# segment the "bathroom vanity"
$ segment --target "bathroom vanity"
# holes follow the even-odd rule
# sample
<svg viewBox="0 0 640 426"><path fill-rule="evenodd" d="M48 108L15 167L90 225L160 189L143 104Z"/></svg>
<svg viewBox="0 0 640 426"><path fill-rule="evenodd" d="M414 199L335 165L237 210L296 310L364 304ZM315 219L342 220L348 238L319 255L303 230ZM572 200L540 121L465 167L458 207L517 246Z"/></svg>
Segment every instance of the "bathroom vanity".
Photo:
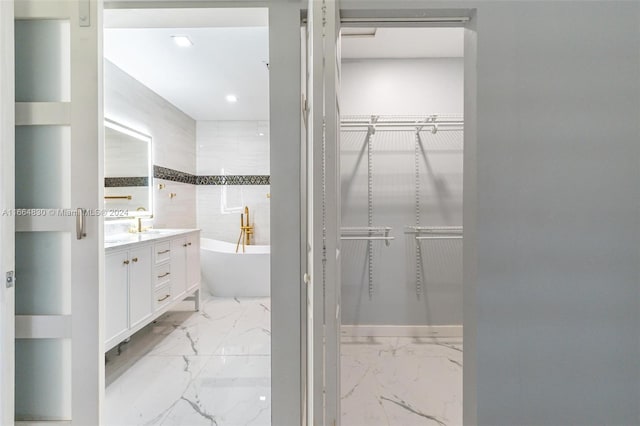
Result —
<svg viewBox="0 0 640 426"><path fill-rule="evenodd" d="M112 235L105 238L105 351L110 350L186 298L193 295L195 302L195 310L199 310L200 290L200 230L157 230L153 229L141 233Z"/></svg>

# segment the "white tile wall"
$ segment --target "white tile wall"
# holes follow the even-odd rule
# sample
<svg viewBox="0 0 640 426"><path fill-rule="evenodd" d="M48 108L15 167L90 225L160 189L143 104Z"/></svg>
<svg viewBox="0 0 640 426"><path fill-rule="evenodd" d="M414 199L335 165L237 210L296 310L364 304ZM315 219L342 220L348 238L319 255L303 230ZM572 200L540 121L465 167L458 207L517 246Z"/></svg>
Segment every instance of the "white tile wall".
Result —
<svg viewBox="0 0 640 426"><path fill-rule="evenodd" d="M230 175L266 175L270 174L269 163L269 138L268 121L198 121L197 126L197 175L204 175ZM197 187L197 226L202 229L202 236L235 243L239 236L240 217L241 209L245 206L249 206L251 221L255 228L255 243L268 245L270 241L270 199L266 197L270 190L270 186L266 185L247 186L241 185L215 186L203 185Z"/></svg>
<svg viewBox="0 0 640 426"><path fill-rule="evenodd" d="M197 190L197 220L198 226L202 231L202 237L215 239L230 242L237 242L240 231L240 215L242 207L246 205L250 210L250 221L255 226L254 243L260 245L268 245L270 241L270 199L266 197L270 190L270 185L230 185L226 187L228 211L224 211L221 202L224 186L214 185L198 185ZM233 211L229 211L234 207L238 207Z"/></svg>
<svg viewBox="0 0 640 426"><path fill-rule="evenodd" d="M105 117L152 136L153 164L189 173L196 174L196 122L190 117L110 62L105 60L104 78L105 82ZM154 179L154 228L196 228L196 211L195 186L173 182L161 181L167 185L164 190L159 190L157 185L161 180ZM171 192L178 194L173 200L168 197Z"/></svg>
<svg viewBox="0 0 640 426"><path fill-rule="evenodd" d="M153 226L156 228L196 228L196 186L194 185L154 178L154 222ZM160 182L166 185L164 189L159 189ZM174 198L169 197L171 193L177 194Z"/></svg>
<svg viewBox="0 0 640 426"><path fill-rule="evenodd" d="M144 227L151 226L155 228L196 228L196 209L191 206L196 206L196 186L193 185L153 178L154 206L154 217L143 221ZM136 223L135 219L105 220L105 236L127 232L129 228L134 227ZM129 190L129 188L106 188L116 190ZM125 206L112 207L110 204L107 208L128 208ZM159 185L161 182L165 185L164 189L160 190ZM177 194L174 198L169 197L171 193Z"/></svg>
<svg viewBox="0 0 640 426"><path fill-rule="evenodd" d="M264 121L198 121L196 126L197 160L197 175L220 175L222 168L228 174L246 175L251 174L269 174L269 139L268 122Z"/></svg>
<svg viewBox="0 0 640 426"><path fill-rule="evenodd" d="M149 190L147 187L138 186L134 187L108 187L104 189L104 196L131 196L132 200L125 200L117 199L105 200L104 205L104 209L115 209L113 210L122 209L132 211L136 211L137 208L143 207L147 210L150 210L149 201Z"/></svg>

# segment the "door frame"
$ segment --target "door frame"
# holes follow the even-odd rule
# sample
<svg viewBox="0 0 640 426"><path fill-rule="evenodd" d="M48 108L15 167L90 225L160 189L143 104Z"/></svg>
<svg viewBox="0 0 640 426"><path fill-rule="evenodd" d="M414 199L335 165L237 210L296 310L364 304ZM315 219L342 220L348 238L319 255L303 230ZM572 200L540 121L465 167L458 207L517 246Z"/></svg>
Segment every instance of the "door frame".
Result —
<svg viewBox="0 0 640 426"><path fill-rule="evenodd" d="M0 273L2 280L0 287L0 363L3 367L0 371L0 424L14 424L15 351L15 287L7 287L5 273L15 270L15 219L10 213L14 207L15 179L15 140L14 142L15 130L14 32L14 6L12 1L0 1L0 64L0 192Z"/></svg>
<svg viewBox="0 0 640 426"><path fill-rule="evenodd" d="M476 306L477 258L476 215L478 200L476 187L477 167L477 76L477 9L461 9L419 8L419 2L410 2L400 5L392 0L376 3L376 9L369 9L365 2L352 2L342 0L339 12L343 28L360 26L369 27L373 25L389 27L456 27L465 29L464 46L464 117L463 222L465 241L463 248L463 335L464 343L463 364L463 412L464 424L477 424L477 369L476 365L477 353L477 325ZM339 408L340 388L338 381L337 395L326 395L326 400L332 399ZM333 361L339 366L339 348L338 359ZM340 424L339 417L336 424ZM327 15L328 20L333 18Z"/></svg>
<svg viewBox="0 0 640 426"><path fill-rule="evenodd" d="M206 0L194 2L190 1L137 1L105 0L104 9L239 8L266 8L269 15L269 42L270 162L271 196L270 200L271 256L271 399L272 425L297 426L302 424L305 380L306 372L305 368L306 314L306 291L302 277L306 267L306 240L303 233L302 203L303 192L301 130L302 111L300 105L301 90L300 25L301 3L268 0L250 1L224 1Z"/></svg>
<svg viewBox="0 0 640 426"><path fill-rule="evenodd" d="M306 181L304 197L305 233L308 249L305 276L307 295L306 311L307 331L306 347L307 391L306 399L307 425L339 425L340 411L340 313L341 276L340 272L341 252L340 238L339 149L340 110L339 106L340 52L340 12L338 0L309 0L306 17L301 24L306 41L303 94L305 113L304 127L306 131L305 140L306 152L302 161Z"/></svg>

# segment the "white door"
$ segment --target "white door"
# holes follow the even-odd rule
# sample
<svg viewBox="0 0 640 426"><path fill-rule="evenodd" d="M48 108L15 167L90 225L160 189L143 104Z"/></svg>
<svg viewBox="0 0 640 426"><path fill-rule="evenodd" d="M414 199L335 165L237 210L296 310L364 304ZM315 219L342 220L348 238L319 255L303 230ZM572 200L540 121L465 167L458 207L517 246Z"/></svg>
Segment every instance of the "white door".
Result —
<svg viewBox="0 0 640 426"><path fill-rule="evenodd" d="M310 0L307 19L307 91L309 113L307 119L307 230L308 250L307 365L307 423L314 426L337 425L340 420L340 367L340 271L339 138L339 107L338 98L340 71L339 28L340 24L338 3L334 0Z"/></svg>
<svg viewBox="0 0 640 426"><path fill-rule="evenodd" d="M14 308L15 292L13 282L7 282L7 274L14 270L14 216L9 214L14 206L14 128L15 124L14 115L14 49L13 2L0 1L0 60L0 245L0 366L0 425L12 425L14 420Z"/></svg>
<svg viewBox="0 0 640 426"><path fill-rule="evenodd" d="M104 387L104 335L101 327L103 280L103 252L102 221L97 210L102 208L103 183L102 99L101 2L94 0L21 0L15 2L15 205L17 209L15 243L16 268L15 421L64 421L79 425L98 425L100 421L100 402Z"/></svg>

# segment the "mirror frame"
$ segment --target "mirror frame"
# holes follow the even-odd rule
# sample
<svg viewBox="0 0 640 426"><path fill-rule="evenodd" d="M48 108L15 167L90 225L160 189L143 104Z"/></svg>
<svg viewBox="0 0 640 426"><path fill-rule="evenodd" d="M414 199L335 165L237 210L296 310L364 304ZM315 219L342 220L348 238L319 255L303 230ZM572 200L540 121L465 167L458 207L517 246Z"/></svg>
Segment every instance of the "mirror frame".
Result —
<svg viewBox="0 0 640 426"><path fill-rule="evenodd" d="M130 209L127 216L112 215L107 214L104 219L121 219L143 217L153 218L154 205L153 202L153 178L154 180L153 171L152 144L153 139L151 135L146 134L122 124L119 122L110 118L104 117L104 127L130 136L147 143L149 186L148 201L149 211L135 211L138 213L131 215L132 211ZM109 210L108 209L103 199L104 211ZM105 149L106 147L106 131L105 133Z"/></svg>

